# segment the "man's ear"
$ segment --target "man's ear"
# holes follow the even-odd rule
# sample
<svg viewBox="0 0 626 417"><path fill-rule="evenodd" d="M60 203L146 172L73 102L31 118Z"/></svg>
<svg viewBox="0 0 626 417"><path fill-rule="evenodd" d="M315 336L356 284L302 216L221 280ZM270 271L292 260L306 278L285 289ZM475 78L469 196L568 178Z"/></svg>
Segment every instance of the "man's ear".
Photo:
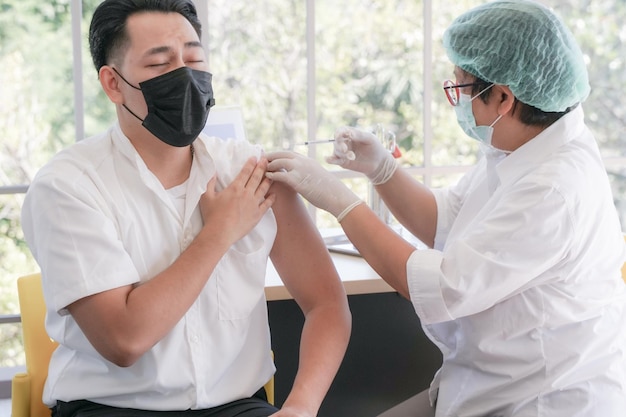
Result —
<svg viewBox="0 0 626 417"><path fill-rule="evenodd" d="M515 97L509 87L504 85L494 85L494 98L496 98L499 103L498 108L498 114L506 114L512 111L513 107L515 103Z"/></svg>
<svg viewBox="0 0 626 417"><path fill-rule="evenodd" d="M109 65L105 65L100 68L99 73L99 80L102 87L105 93L113 103L119 104L123 104L124 100L123 96L120 89L119 82L117 75L113 69Z"/></svg>

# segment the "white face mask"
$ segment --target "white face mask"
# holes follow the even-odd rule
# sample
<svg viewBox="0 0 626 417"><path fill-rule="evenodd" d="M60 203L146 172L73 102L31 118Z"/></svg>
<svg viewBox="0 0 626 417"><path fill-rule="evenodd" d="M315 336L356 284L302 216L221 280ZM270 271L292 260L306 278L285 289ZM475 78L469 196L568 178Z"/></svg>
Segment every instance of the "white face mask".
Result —
<svg viewBox="0 0 626 417"><path fill-rule="evenodd" d="M499 115L497 119L489 126L477 126L473 112L471 102L478 97L485 91L492 87L493 83L491 85L472 97L470 95L461 93L459 96L459 101L458 105L454 107L458 122L463 131L472 138L477 140L482 143L491 146L491 142L493 133L493 127L500 119L504 115Z"/></svg>

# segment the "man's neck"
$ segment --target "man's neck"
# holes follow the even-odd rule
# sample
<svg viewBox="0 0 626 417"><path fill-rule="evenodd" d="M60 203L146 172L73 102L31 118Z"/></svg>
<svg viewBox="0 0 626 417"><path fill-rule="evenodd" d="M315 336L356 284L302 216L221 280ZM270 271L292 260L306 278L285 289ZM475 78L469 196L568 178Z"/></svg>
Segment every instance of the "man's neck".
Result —
<svg viewBox="0 0 626 417"><path fill-rule="evenodd" d="M189 178L193 157L193 146L179 147L174 147L163 142L145 130L144 126L139 126L139 129L128 129L124 132L148 168L158 179L165 189L181 184Z"/></svg>

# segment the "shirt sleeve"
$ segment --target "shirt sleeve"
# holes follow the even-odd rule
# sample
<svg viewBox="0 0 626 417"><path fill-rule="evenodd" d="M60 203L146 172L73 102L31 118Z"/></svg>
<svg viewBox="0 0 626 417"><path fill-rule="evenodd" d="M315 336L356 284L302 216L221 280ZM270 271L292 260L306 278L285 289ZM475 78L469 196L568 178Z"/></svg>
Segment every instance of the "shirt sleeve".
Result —
<svg viewBox="0 0 626 417"><path fill-rule="evenodd" d="M453 318L447 308L440 285L441 271L441 264L443 257L443 253L437 250L428 249L426 250L417 250L412 253L407 263L407 273L410 298L421 322L427 324L452 320Z"/></svg>
<svg viewBox="0 0 626 417"><path fill-rule="evenodd" d="M75 301L89 295L138 282L139 278L137 271L122 243L112 217L108 211L106 198L97 191L98 187L77 173L62 172L57 166L49 168L35 179L29 188L22 211L22 224L27 242L42 271L42 278L47 305L61 314L67 314L66 307Z"/></svg>
<svg viewBox="0 0 626 417"><path fill-rule="evenodd" d="M260 145L252 144L244 140L231 140L225 141L218 138L201 136L212 159L215 165L215 170L218 174L219 182L221 186L225 187L231 183L237 176L248 159L252 157L259 158L264 153Z"/></svg>
<svg viewBox="0 0 626 417"><path fill-rule="evenodd" d="M434 248L441 250L444 246L449 233L464 202L466 196L475 185L477 174L483 170L484 159L482 160L465 175L461 179L457 184L451 187L439 189L433 189L432 191L436 201L437 209L437 224L434 244Z"/></svg>
<svg viewBox="0 0 626 417"><path fill-rule="evenodd" d="M486 310L497 303L530 287L552 280L559 279L558 273L551 274L549 270L563 260L574 233L568 206L558 190L548 185L529 183L516 186L500 198L497 204L484 212L478 211L469 224L462 226L463 231L448 239L440 250L416 251L410 257L407 263L407 274L411 300L417 313L424 324L436 323L470 315ZM442 223L449 221L444 214Z"/></svg>

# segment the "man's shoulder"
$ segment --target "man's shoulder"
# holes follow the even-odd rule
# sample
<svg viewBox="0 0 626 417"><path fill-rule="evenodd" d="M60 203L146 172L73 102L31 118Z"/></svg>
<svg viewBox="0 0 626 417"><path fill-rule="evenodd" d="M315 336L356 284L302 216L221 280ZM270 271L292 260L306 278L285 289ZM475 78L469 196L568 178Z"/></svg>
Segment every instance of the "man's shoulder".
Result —
<svg viewBox="0 0 626 417"><path fill-rule="evenodd" d="M242 139L223 139L216 137L209 136L201 132L198 139L203 143L210 155L228 154L236 156L251 156L253 155L260 156L262 152L262 148L261 146Z"/></svg>
<svg viewBox="0 0 626 417"><path fill-rule="evenodd" d="M52 157L37 173L32 183L44 181L48 178L64 178L76 180L86 171L98 166L112 154L112 127L103 132L77 142L62 150Z"/></svg>
<svg viewBox="0 0 626 417"><path fill-rule="evenodd" d="M226 140L201 134L199 138L203 143L207 153L214 163L216 171L221 180L226 184L230 183L239 172L247 160L251 157L260 158L263 153L262 147L251 143L245 140L231 139Z"/></svg>

